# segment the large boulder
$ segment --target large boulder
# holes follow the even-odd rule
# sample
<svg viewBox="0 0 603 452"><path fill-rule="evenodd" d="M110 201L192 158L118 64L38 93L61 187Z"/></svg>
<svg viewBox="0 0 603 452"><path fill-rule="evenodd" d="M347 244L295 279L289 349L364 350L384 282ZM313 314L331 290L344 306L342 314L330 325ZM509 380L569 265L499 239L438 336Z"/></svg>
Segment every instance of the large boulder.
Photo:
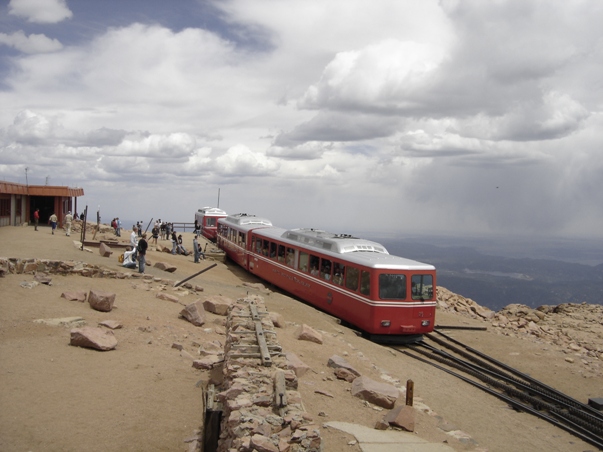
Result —
<svg viewBox="0 0 603 452"><path fill-rule="evenodd" d="M154 265L154 267L159 269L162 270L172 273L176 271L177 267L174 266L165 262L156 262Z"/></svg>
<svg viewBox="0 0 603 452"><path fill-rule="evenodd" d="M400 391L394 386L385 383L381 383L364 376L362 376L355 379L352 384L351 393L354 396L362 399L381 407L390 409L394 407L396 401L400 395Z"/></svg>
<svg viewBox="0 0 603 452"><path fill-rule="evenodd" d="M75 346L90 348L103 351L113 350L117 344L117 340L112 331L94 327L84 327L80 328L73 328L70 333L71 336L70 345Z"/></svg>
<svg viewBox="0 0 603 452"><path fill-rule="evenodd" d="M104 257L110 257L113 252L110 247L106 244L102 242L101 241L99 248L99 254Z"/></svg>
<svg viewBox="0 0 603 452"><path fill-rule="evenodd" d="M321 334L306 324L302 324L295 333L298 340L301 340L313 342L319 344L323 344L323 339Z"/></svg>
<svg viewBox="0 0 603 452"><path fill-rule="evenodd" d="M180 313L180 315L191 323L196 326L202 326L205 322L205 312L202 301L197 299L197 301L186 306Z"/></svg>
<svg viewBox="0 0 603 452"><path fill-rule="evenodd" d="M88 297L88 302L91 308L98 311L105 312L110 312L113 307L116 295L115 293L111 293L98 291L94 290L90 290Z"/></svg>
<svg viewBox="0 0 603 452"><path fill-rule="evenodd" d="M217 295L209 297L203 302L203 306L206 311L213 313L217 315L226 316L231 305L235 302L230 298L223 296Z"/></svg>

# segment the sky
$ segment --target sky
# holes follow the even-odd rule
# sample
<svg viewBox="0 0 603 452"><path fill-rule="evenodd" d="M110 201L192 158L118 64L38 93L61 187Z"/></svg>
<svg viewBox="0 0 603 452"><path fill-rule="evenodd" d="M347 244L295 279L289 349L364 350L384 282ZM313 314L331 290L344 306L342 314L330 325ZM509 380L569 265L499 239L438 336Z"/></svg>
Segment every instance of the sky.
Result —
<svg viewBox="0 0 603 452"><path fill-rule="evenodd" d="M78 209L100 210L104 222L116 217L136 220L193 221L196 209L215 205L230 213L243 212L269 218L282 228L313 227L340 233L423 233L581 237L603 237L603 3L597 0L550 1L458 0L177 0L7 0L0 1L0 181L82 187L86 195L78 199Z"/></svg>

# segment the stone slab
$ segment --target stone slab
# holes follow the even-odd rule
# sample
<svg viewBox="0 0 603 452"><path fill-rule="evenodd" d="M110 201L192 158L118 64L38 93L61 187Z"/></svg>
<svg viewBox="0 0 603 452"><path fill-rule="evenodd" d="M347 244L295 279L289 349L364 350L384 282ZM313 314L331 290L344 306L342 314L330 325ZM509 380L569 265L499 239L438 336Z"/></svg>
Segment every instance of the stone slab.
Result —
<svg viewBox="0 0 603 452"><path fill-rule="evenodd" d="M328 427L337 429L352 435L356 438L362 452L454 452L453 448L443 443L431 443L419 437L415 433L390 430L383 431L351 423L333 421L323 424Z"/></svg>

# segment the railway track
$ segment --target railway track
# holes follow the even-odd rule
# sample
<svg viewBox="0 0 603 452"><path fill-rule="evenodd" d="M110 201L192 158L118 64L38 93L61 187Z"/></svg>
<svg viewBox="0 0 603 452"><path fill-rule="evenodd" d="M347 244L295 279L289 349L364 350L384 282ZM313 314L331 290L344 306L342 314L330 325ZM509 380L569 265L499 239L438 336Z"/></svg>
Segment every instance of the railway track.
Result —
<svg viewBox="0 0 603 452"><path fill-rule="evenodd" d="M564 394L525 374L468 346L435 329L434 333L425 335L424 341L402 347L391 347L400 352L431 365L463 380L503 400L515 409L535 415L565 430L586 442L603 450L603 413Z"/></svg>

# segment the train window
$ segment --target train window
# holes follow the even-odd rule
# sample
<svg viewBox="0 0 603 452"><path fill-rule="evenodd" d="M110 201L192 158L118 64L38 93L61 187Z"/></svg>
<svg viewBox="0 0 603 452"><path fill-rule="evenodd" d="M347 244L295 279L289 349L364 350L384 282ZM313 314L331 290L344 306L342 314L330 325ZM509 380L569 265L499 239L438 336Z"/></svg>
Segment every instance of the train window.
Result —
<svg viewBox="0 0 603 452"><path fill-rule="evenodd" d="M310 271L311 275L316 276L320 275L319 274L319 261L320 261L319 257L312 255L310 255Z"/></svg>
<svg viewBox="0 0 603 452"><path fill-rule="evenodd" d="M320 275L323 279L327 280L331 280L331 274L332 264L330 260L326 259L321 259Z"/></svg>
<svg viewBox="0 0 603 452"><path fill-rule="evenodd" d="M429 299L433 298L433 279L432 275L426 274L421 274L417 275L413 275L411 278L411 287L412 299L418 299L422 300Z"/></svg>
<svg viewBox="0 0 603 452"><path fill-rule="evenodd" d="M284 246L279 244L277 250L277 258L279 262L285 262L285 248Z"/></svg>
<svg viewBox="0 0 603 452"><path fill-rule="evenodd" d="M357 268L348 266L345 273L345 286L349 289L355 291L358 289L359 271Z"/></svg>
<svg viewBox="0 0 603 452"><path fill-rule="evenodd" d="M263 240L262 253L264 256L268 256L269 254L269 241L267 240Z"/></svg>
<svg viewBox="0 0 603 452"><path fill-rule="evenodd" d="M206 226L212 227L216 226L216 218L212 217L205 217L205 222Z"/></svg>
<svg viewBox="0 0 603 452"><path fill-rule="evenodd" d="M252 244L252 248L257 254L261 254L262 249L261 240L260 238L255 237L251 240L253 240Z"/></svg>
<svg viewBox="0 0 603 452"><path fill-rule="evenodd" d="M400 274L379 274L379 297L382 299L395 299L402 300L406 299L406 275Z"/></svg>
<svg viewBox="0 0 603 452"><path fill-rule="evenodd" d="M360 292L365 295L369 295L370 293L370 273L366 271L362 271L361 274L361 281Z"/></svg>
<svg viewBox="0 0 603 452"><path fill-rule="evenodd" d="M270 257L274 259L277 255L276 247L277 247L276 243L272 242L270 242Z"/></svg>
<svg viewBox="0 0 603 452"><path fill-rule="evenodd" d="M309 264L309 257L308 253L302 252L300 252L299 259L299 269L305 272L308 272Z"/></svg>
<svg viewBox="0 0 603 452"><path fill-rule="evenodd" d="M344 270L344 266L336 262L333 267L333 280L332 278L333 283L337 284L338 285L342 285L343 283Z"/></svg>
<svg viewBox="0 0 603 452"><path fill-rule="evenodd" d="M294 267L295 261L295 250L292 248L287 248L286 260L286 264L291 267Z"/></svg>
<svg viewBox="0 0 603 452"><path fill-rule="evenodd" d="M245 245L245 236L243 232L239 232L238 236L238 243L242 246L244 247Z"/></svg>

